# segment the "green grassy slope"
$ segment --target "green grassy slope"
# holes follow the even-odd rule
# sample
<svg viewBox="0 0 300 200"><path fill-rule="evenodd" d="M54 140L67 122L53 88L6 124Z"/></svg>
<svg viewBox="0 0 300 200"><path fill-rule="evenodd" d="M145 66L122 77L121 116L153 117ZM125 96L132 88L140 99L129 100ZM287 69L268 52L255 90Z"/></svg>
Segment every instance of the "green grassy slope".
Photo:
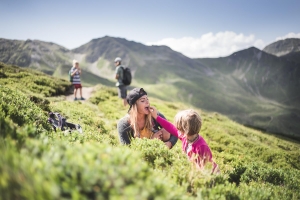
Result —
<svg viewBox="0 0 300 200"><path fill-rule="evenodd" d="M68 81L61 79L56 79L56 81L53 81L53 77L38 71L26 68L21 68L17 66L13 66L5 64L0 62L0 85L12 88L13 89L17 89L26 94L32 94L41 97L48 97L56 95L65 95L71 89L71 85Z"/></svg>
<svg viewBox="0 0 300 200"><path fill-rule="evenodd" d="M279 138L240 125L217 113L209 113L197 109L203 119L203 126L200 133L205 139L211 148L216 161L220 166L221 174L217 176L209 175L209 167L203 171L199 171L190 164L181 149L181 141L177 143L172 150L168 150L160 140L133 140L131 147L119 145L116 129L117 120L126 114L128 108L123 107L114 87L99 85L91 99L85 103L61 101L60 98L53 97L49 98L46 94L52 94L50 88L46 87L41 99L48 100L46 104L39 104L31 100L27 92L19 89L12 81L7 84L0 84L0 147L2 156L0 158L0 199L134 199L286 199L300 199L300 161L300 143L286 138ZM47 117L45 107L60 112L70 122L78 123L82 126L84 134L52 131L46 121ZM191 107L186 104L160 100L150 96L151 105L156 106L171 122L177 111ZM31 85L25 77L19 77L19 83ZM0 76L9 80L7 70L2 69ZM52 78L48 82L54 85L61 80L56 78ZM33 90L29 87L31 94L40 95L37 91ZM43 79L49 77L39 73L39 78ZM5 66L14 70L18 68Z"/></svg>

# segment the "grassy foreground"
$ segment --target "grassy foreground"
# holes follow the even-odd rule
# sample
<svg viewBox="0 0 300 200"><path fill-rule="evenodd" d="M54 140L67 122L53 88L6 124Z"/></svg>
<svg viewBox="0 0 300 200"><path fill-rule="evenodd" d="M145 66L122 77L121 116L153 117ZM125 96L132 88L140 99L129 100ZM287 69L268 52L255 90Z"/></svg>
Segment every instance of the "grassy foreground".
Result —
<svg viewBox="0 0 300 200"><path fill-rule="evenodd" d="M221 174L217 176L210 176L209 169L198 172L181 151L181 141L170 151L159 140L134 140L131 146L123 146L119 144L116 128L117 120L126 114L127 108L121 107L121 101L117 98L116 89L99 85L89 102L68 102L58 95L62 95L69 87L68 82L28 70L2 64L0 68L0 136L0 199L7 199L300 199L300 142L280 138L242 126L217 113L207 113L199 111L204 121L201 133L208 143L212 150L216 161L221 169ZM63 132L63 131L54 132L47 122L47 114L49 110L60 112L70 122L78 123L83 126L84 134ZM151 104L157 107L171 122L177 111L188 108L183 104L158 100L149 96Z"/></svg>

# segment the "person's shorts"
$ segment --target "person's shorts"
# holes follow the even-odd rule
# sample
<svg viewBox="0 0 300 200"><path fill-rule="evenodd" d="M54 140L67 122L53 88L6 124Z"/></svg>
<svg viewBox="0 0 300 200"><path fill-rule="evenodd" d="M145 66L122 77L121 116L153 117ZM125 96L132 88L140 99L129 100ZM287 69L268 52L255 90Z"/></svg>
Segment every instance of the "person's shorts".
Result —
<svg viewBox="0 0 300 200"><path fill-rule="evenodd" d="M120 85L122 86L118 86L118 97L124 99L126 98L127 94L127 90L125 85Z"/></svg>
<svg viewBox="0 0 300 200"><path fill-rule="evenodd" d="M75 89L82 88L82 85L80 84L73 84L75 88Z"/></svg>

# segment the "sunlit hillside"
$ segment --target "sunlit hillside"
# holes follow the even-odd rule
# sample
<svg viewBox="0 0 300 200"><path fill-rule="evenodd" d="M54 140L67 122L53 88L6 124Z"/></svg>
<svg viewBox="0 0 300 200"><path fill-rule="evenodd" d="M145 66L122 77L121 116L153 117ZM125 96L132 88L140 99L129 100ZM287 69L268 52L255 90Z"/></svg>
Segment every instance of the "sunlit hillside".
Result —
<svg viewBox="0 0 300 200"><path fill-rule="evenodd" d="M181 148L180 141L169 151L160 140L134 139L131 146L120 146L116 129L117 120L126 114L128 108L124 108L117 96L116 88L100 84L96 86L96 91L87 102L73 101L66 101L64 96L70 85L68 81L56 78L31 70L15 67L0 63L0 148L1 152L0 163L0 199L134 199L281 199L300 199L300 143L294 140L266 133L245 127L218 113L205 112L196 108L203 118L203 126L200 133L208 143L221 170L221 175L210 175L209 167L202 171L197 170L187 159ZM83 129L83 134L76 132L60 131L54 132L47 120L49 111L59 112L66 117L67 121L80 124ZM150 95L151 104L155 106L171 121L179 110L190 108L188 104L160 100Z"/></svg>

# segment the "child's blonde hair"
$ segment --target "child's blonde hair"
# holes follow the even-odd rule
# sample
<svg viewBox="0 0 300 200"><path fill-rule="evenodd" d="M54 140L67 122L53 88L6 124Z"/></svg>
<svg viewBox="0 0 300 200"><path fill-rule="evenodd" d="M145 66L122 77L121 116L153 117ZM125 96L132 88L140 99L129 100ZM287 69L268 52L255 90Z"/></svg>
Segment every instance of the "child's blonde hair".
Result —
<svg viewBox="0 0 300 200"><path fill-rule="evenodd" d="M75 64L78 63L78 64L80 63L76 60L73 60L73 65L75 68Z"/></svg>
<svg viewBox="0 0 300 200"><path fill-rule="evenodd" d="M191 135L198 134L200 131L202 124L202 120L199 114L195 111L191 109L187 109L189 110L184 110L177 113L175 117L175 121L174 124L178 130L182 133L187 135Z"/></svg>

